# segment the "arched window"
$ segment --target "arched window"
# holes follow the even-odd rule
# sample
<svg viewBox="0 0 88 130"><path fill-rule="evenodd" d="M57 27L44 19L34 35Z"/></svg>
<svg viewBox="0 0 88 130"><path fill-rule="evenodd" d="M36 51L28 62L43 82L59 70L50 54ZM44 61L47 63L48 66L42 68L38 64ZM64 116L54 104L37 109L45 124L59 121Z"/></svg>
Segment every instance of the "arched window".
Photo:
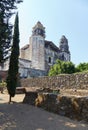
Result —
<svg viewBox="0 0 88 130"><path fill-rule="evenodd" d="M51 57L49 57L49 63L51 63Z"/></svg>

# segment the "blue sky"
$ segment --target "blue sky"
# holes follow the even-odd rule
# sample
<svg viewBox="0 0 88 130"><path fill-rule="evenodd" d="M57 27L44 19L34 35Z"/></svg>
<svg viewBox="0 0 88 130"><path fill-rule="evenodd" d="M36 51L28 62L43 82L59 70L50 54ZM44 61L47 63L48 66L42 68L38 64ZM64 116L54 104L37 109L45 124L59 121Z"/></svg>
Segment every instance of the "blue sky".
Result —
<svg viewBox="0 0 88 130"><path fill-rule="evenodd" d="M46 40L49 40L53 42L58 46L59 46L59 41L62 35L64 35L67 37L71 54L71 60L74 64L78 64L81 62L88 62L88 0L24 0L24 2L19 5L18 8L19 12L20 30L20 45L21 47L29 43L29 36L30 38L32 31L32 27L37 23L35 22L39 21L43 24L46 29Z"/></svg>

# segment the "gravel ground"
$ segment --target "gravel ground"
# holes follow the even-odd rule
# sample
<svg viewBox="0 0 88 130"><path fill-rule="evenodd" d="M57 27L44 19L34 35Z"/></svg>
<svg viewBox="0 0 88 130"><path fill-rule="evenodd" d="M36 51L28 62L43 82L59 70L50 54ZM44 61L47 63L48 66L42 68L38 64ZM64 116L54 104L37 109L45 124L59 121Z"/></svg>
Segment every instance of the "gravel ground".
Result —
<svg viewBox="0 0 88 130"><path fill-rule="evenodd" d="M0 94L0 130L88 130L88 126L87 124L83 122L79 122L71 120L68 118L64 117L51 113L48 112L36 107L21 103L24 97L24 95L22 94L17 95L13 98L11 99L15 102L12 104L8 104L8 102L9 96L6 94Z"/></svg>

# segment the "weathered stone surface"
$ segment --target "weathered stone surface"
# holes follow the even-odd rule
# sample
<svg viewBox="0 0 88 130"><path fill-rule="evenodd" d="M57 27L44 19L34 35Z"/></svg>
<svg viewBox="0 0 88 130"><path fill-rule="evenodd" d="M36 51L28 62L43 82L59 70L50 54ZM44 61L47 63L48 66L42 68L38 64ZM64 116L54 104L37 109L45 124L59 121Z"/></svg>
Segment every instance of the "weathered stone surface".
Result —
<svg viewBox="0 0 88 130"><path fill-rule="evenodd" d="M82 104L82 111L81 109L82 114L81 114L83 119L85 119L88 123L88 97L87 97L83 99Z"/></svg>
<svg viewBox="0 0 88 130"><path fill-rule="evenodd" d="M56 112L55 104L57 96L56 94L48 93L39 93L37 98L35 102L35 105L43 108L46 110L53 112Z"/></svg>
<svg viewBox="0 0 88 130"><path fill-rule="evenodd" d="M25 95L23 102L24 103L30 104L31 105L35 105L35 101L37 97L37 92L29 91L31 92L26 92Z"/></svg>
<svg viewBox="0 0 88 130"><path fill-rule="evenodd" d="M64 116L70 117L71 119L84 120L88 122L88 73L84 73L80 74L64 75L55 76L53 77L49 77L33 78L21 80L21 85L24 87L30 88L30 89L34 88L38 90L36 92L32 92L26 93L25 97L23 102L26 103L33 105L35 105L44 109L61 115ZM63 94L64 90L66 92Z"/></svg>
<svg viewBox="0 0 88 130"><path fill-rule="evenodd" d="M54 88L65 89L87 89L88 91L88 73L81 73L79 74L69 74L56 76L48 77L31 78L27 79L22 79L21 82L21 86L24 87L33 87L48 88L52 88L56 89Z"/></svg>
<svg viewBox="0 0 88 130"><path fill-rule="evenodd" d="M24 99L23 103L26 103L40 107L51 112L57 113L58 114L62 116L66 116L72 119L80 120L84 120L88 122L88 97L81 97L65 96L52 93L47 93L39 92L35 91L37 92L27 92Z"/></svg>

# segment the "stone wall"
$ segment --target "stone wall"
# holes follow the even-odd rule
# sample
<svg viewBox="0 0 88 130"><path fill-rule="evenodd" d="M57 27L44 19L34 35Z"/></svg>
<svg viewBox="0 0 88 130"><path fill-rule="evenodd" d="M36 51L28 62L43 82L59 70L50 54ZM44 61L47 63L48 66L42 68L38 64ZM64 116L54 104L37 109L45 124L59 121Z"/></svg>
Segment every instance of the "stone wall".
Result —
<svg viewBox="0 0 88 130"><path fill-rule="evenodd" d="M68 117L72 119L80 120L84 120L88 122L88 98L86 97L74 97L62 96L54 94L48 93L42 93L38 94L38 96L35 101L35 105L51 112L53 112L62 116L64 116Z"/></svg>
<svg viewBox="0 0 88 130"><path fill-rule="evenodd" d="M40 77L36 78L22 79L21 82L21 86L24 87L33 87L48 88L46 87L53 88L68 89L88 89L88 73L80 73L78 74L69 74L56 76L48 77Z"/></svg>
<svg viewBox="0 0 88 130"><path fill-rule="evenodd" d="M38 107L40 107L51 112L53 112L62 116L66 116L72 119L80 120L84 120L88 122L88 97L78 97L72 96L68 97L70 96L64 96L59 94L49 93L39 92L29 91L31 92L26 92L25 95L25 99L24 97L23 103L28 103L26 104L34 105Z"/></svg>
<svg viewBox="0 0 88 130"><path fill-rule="evenodd" d="M37 107L41 107L46 110L56 113L63 116L66 116L72 119L80 120L84 120L88 122L88 94L84 95L79 94L81 92L78 89L82 89L81 91L88 91L88 73L78 73L80 74L62 75L51 77L42 77L36 78L22 79L21 82L21 86L26 87L30 87L25 89L27 89L27 91L25 93L25 97L23 101L23 103L25 103L37 106ZM77 93L80 95L74 95L74 94L69 96L68 94L66 95L65 96L62 92L61 94L61 90L65 90L64 89L77 89L77 92L72 90L71 93L79 92ZM39 90L38 88L43 88ZM35 89L36 87L36 91L34 91ZM58 91L59 89L58 93L57 93L57 89ZM56 90L56 91L54 91L52 90ZM43 91L46 90L48 91ZM49 89L50 87L51 89ZM31 88L32 87L34 88Z"/></svg>

